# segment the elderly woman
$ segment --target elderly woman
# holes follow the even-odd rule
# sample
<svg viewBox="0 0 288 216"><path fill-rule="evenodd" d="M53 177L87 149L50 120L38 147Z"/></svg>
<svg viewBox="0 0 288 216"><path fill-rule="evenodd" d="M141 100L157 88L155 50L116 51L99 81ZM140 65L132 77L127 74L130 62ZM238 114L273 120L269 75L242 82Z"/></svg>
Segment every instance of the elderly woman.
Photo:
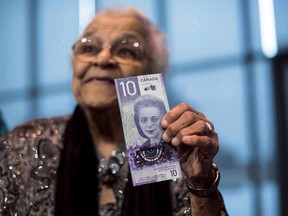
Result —
<svg viewBox="0 0 288 216"><path fill-rule="evenodd" d="M164 115L160 122L164 132L162 137L165 142L170 142L177 148L185 181L181 179L175 182L166 181L142 186L133 187L125 154L125 146L121 121L113 79L150 73L167 72L167 53L163 36L151 22L142 14L134 9L120 9L105 11L97 15L88 26L81 37L73 46L73 92L77 100L78 104L73 114L69 116L31 121L12 130L0 140L0 215L7 215L110 215L150 215L226 215L222 198L217 188L219 181L219 171L213 163L213 159L218 150L218 139L212 123L202 113L198 112L185 103L179 104Z"/></svg>

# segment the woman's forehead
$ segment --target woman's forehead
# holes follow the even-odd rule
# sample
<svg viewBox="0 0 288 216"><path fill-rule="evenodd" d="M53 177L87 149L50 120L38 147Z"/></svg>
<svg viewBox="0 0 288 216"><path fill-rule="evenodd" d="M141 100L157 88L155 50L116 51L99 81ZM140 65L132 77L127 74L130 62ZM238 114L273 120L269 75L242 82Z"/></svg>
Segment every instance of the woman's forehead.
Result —
<svg viewBox="0 0 288 216"><path fill-rule="evenodd" d="M159 112L160 114L160 111L158 107L152 106L147 106L149 107L144 107L140 108L139 113L142 114L149 114L154 113L152 114L156 113L158 114Z"/></svg>
<svg viewBox="0 0 288 216"><path fill-rule="evenodd" d="M95 32L96 33L103 31L117 32L122 33L126 31L140 36L144 38L146 36L147 32L146 33L143 27L143 23L140 23L137 19L133 17L123 16L103 15L102 15L95 18L86 29L84 33L84 34L88 32L91 33Z"/></svg>

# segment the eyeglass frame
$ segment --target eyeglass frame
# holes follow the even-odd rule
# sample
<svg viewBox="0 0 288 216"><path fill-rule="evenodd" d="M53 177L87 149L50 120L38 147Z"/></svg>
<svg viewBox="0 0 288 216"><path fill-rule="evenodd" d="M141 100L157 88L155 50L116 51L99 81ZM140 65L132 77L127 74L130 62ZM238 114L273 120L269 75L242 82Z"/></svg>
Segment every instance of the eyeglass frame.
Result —
<svg viewBox="0 0 288 216"><path fill-rule="evenodd" d="M109 48L110 53L114 60L115 60L119 63L130 63L138 61L138 62L144 59L147 59L151 61L151 59L147 54L141 42L137 40L138 39L133 36L129 35L123 35L126 37L120 37L114 41L112 45L111 44L103 43L102 40L96 37L89 37L89 35L85 36L85 35L82 37L73 44L72 49L74 56L78 59L83 62L92 62L96 59L97 55L102 52L104 48ZM128 46L132 41L133 45L132 48L136 48L137 51L140 51L141 55L134 57L136 58L130 57L132 58L126 58L119 56L114 53L115 51L115 43L119 43L125 45L123 44L129 43ZM93 48L97 48L97 53L93 53L92 55L87 54L85 57L85 54L75 53L75 49L78 43L83 44L88 42L91 45L93 45ZM135 53L137 55L138 55L136 51ZM127 47L123 47L126 48L127 50ZM86 58L88 59L83 59Z"/></svg>

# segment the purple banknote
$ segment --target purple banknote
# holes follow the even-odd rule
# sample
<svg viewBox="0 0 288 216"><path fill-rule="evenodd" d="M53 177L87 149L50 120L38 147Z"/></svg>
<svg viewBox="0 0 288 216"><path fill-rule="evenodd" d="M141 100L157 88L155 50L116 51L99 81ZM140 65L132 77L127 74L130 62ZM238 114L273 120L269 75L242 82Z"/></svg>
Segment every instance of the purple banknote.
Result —
<svg viewBox="0 0 288 216"><path fill-rule="evenodd" d="M178 157L176 149L169 143L164 142L161 138L163 133L163 129L160 124L160 122L165 113L169 110L168 102L164 85L163 79L161 74L148 74L139 76L115 79L115 82L121 115L130 168L133 184L134 186L174 179L181 177L181 171Z"/></svg>

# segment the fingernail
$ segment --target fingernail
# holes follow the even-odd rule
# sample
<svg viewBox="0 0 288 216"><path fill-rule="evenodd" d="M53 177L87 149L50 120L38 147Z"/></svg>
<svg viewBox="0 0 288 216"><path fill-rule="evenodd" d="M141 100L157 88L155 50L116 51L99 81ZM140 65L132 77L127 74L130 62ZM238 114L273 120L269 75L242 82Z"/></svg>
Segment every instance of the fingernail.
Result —
<svg viewBox="0 0 288 216"><path fill-rule="evenodd" d="M174 137L171 141L172 145L176 146L177 145L179 144L179 141L177 137Z"/></svg>
<svg viewBox="0 0 288 216"><path fill-rule="evenodd" d="M169 137L167 135L165 131L162 136L163 140L167 142L169 141Z"/></svg>
<svg viewBox="0 0 288 216"><path fill-rule="evenodd" d="M167 120L163 119L165 120L162 120L161 125L166 128L168 125L168 124Z"/></svg>

